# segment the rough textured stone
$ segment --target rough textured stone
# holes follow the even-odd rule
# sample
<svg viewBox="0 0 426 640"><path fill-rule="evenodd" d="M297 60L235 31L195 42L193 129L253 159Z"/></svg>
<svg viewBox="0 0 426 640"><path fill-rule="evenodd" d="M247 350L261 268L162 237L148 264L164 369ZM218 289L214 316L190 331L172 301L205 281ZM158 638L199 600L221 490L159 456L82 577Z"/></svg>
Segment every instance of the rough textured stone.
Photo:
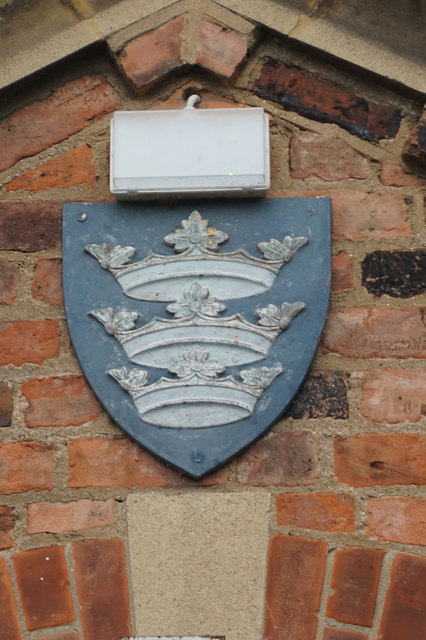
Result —
<svg viewBox="0 0 426 640"><path fill-rule="evenodd" d="M335 439L335 473L339 481L357 487L378 485L385 486L397 484L426 484L426 436L419 434L365 434L351 437L339 437Z"/></svg>
<svg viewBox="0 0 426 640"><path fill-rule="evenodd" d="M388 541L409 544L426 545L426 499L398 497L371 498L367 503L368 517L366 532L367 537L372 540Z"/></svg>
<svg viewBox="0 0 426 640"><path fill-rule="evenodd" d="M424 633L426 626L426 558L418 557L402 553L396 556L393 563L390 580L390 585L387 591L378 640L400 640L406 637L408 631L410 640L424 640Z"/></svg>
<svg viewBox="0 0 426 640"><path fill-rule="evenodd" d="M333 592L328 599L326 616L348 624L370 627L372 625L376 599L384 551L366 548L349 548L337 550L334 561L333 572L330 585Z"/></svg>
<svg viewBox="0 0 426 640"><path fill-rule="evenodd" d="M421 369L410 371L391 369L381 369L383 370L365 372L362 381L362 394L361 413L365 418L378 422L398 423L406 421L413 422L419 422L421 417L426 414L426 372Z"/></svg>
<svg viewBox="0 0 426 640"><path fill-rule="evenodd" d="M426 329L423 319L423 309L419 307L391 308L379 308L359 307L357 308L341 308L329 314L323 338L323 348L326 353L332 352L337 353L347 358L423 358L426 354Z"/></svg>
<svg viewBox="0 0 426 640"><path fill-rule="evenodd" d="M203 67L208 69L220 76L229 79L233 76L244 59L247 52L247 46L243 38L236 33L228 29L224 29L218 25L204 20L200 22L198 44L199 52L197 63Z"/></svg>
<svg viewBox="0 0 426 640"><path fill-rule="evenodd" d="M5 549L13 547L13 542L9 534L13 529L15 524L14 511L13 507L4 506L0 506L0 549Z"/></svg>
<svg viewBox="0 0 426 640"><path fill-rule="evenodd" d="M400 187L421 185L423 181L415 175L405 172L404 169L387 159L384 159L381 164L380 181L383 185L388 186Z"/></svg>
<svg viewBox="0 0 426 640"><path fill-rule="evenodd" d="M0 260L0 303L11 305L15 302L17 294L17 289L16 289L19 278L19 266L15 263L4 260Z"/></svg>
<svg viewBox="0 0 426 640"><path fill-rule="evenodd" d="M20 159L34 155L74 134L120 106L120 101L118 96L104 78L100 76L86 76L70 82L59 88L46 100L35 103L16 112L4 120L0 126L0 172L12 166Z"/></svg>
<svg viewBox="0 0 426 640"><path fill-rule="evenodd" d="M21 175L10 182L6 186L6 191L17 191L21 190L32 191L37 191L49 189L55 187L66 187L77 184L86 186L90 186L95 182L96 176L96 168L93 162L93 150L86 144L71 150L44 163L35 169L29 171Z"/></svg>
<svg viewBox="0 0 426 640"><path fill-rule="evenodd" d="M7 427L11 425L13 409L13 400L12 389L8 383L0 381L0 427Z"/></svg>
<svg viewBox="0 0 426 640"><path fill-rule="evenodd" d="M69 532L111 525L114 523L114 500L100 501L83 499L81 500L65 503L55 503L43 502L33 503L28 505L28 533L31 534L43 532L56 533Z"/></svg>
<svg viewBox="0 0 426 640"><path fill-rule="evenodd" d="M367 159L355 151L343 140L331 135L303 135L293 134L290 140L289 157L290 161L291 177L295 179L302 179L313 176L325 181L337 181L349 178L366 179L369 175L369 165Z"/></svg>
<svg viewBox="0 0 426 640"><path fill-rule="evenodd" d="M77 425L96 419L100 413L100 408L99 404L90 388L82 376L65 376L61 377L55 377L32 379L22 385L22 392L29 403L29 407L25 411L25 419L27 427L55 427Z"/></svg>
<svg viewBox="0 0 426 640"><path fill-rule="evenodd" d="M356 632L349 631L345 629L326 628L324 631L323 638L322 640L368 640L368 636L364 634Z"/></svg>
<svg viewBox="0 0 426 640"><path fill-rule="evenodd" d="M28 363L42 364L47 360L57 356L59 352L59 340L60 336L56 320L43 320L37 321L21 320L23 321L0 322L0 366L11 364L18 366Z"/></svg>
<svg viewBox="0 0 426 640"><path fill-rule="evenodd" d="M5 558L0 558L0 591L1 613L0 636L0 640L22 640L22 636L19 625L17 609L13 593L11 581Z"/></svg>
<svg viewBox="0 0 426 640"><path fill-rule="evenodd" d="M333 292L338 292L350 289L352 289L354 285L354 263L352 258L344 251L340 251L336 256L332 256L331 290Z"/></svg>
<svg viewBox="0 0 426 640"><path fill-rule="evenodd" d="M30 490L40 491L43 490L51 490L53 486L54 452L53 445L46 445L33 442L21 442L13 444L0 444L0 493L7 494L21 493Z"/></svg>
<svg viewBox="0 0 426 640"><path fill-rule="evenodd" d="M423 165L426 164L426 109L425 109L416 125L412 131L403 149L403 156L406 160L418 163Z"/></svg>
<svg viewBox="0 0 426 640"><path fill-rule="evenodd" d="M120 69L135 90L145 89L150 86L153 82L181 65L182 61L183 32L187 21L185 15L181 15L166 24L131 41L120 54L117 61Z"/></svg>
<svg viewBox="0 0 426 640"><path fill-rule="evenodd" d="M75 576L80 607L80 614L85 640L98 640L102 638L118 639L122 637L131 635L129 600L127 583L124 544L122 540L116 539L89 540L73 543L73 553L75 568Z"/></svg>
<svg viewBox="0 0 426 640"><path fill-rule="evenodd" d="M309 431L299 431L294 433L284 432L272 433L260 440L249 449L247 453L242 455L237 462L237 478L240 483L255 486L286 485L290 486L314 484L320 478L319 451L317 438Z"/></svg>
<svg viewBox="0 0 426 640"><path fill-rule="evenodd" d="M329 82L318 77L293 65L287 65L277 60L268 59L263 65L258 78L254 80L253 87L255 93L269 100L277 102L287 109L293 110L309 118L323 122L335 123L355 135L367 140L376 140L395 137L398 130L401 117L400 111L385 104L374 103L354 93L345 87Z"/></svg>
<svg viewBox="0 0 426 640"><path fill-rule="evenodd" d="M266 640L314 640L315 636L325 565L327 545L322 541L291 536L275 535L270 542L268 561L268 573L266 593L266 607L264 636Z"/></svg>
<svg viewBox="0 0 426 640"><path fill-rule="evenodd" d="M347 419L349 415L349 409L347 397L347 381L349 374L342 371L313 371L308 377L292 403L288 411L288 415L295 419L322 418Z"/></svg>
<svg viewBox="0 0 426 640"><path fill-rule="evenodd" d="M406 250L384 251L380 250L367 254L362 263L362 284L370 294L377 296L387 295L397 298L406 298L426 291L426 250L422 249Z"/></svg>
<svg viewBox="0 0 426 640"><path fill-rule="evenodd" d="M33 299L52 305L59 305L63 303L62 280L62 262L60 258L40 258L35 269L34 275L31 288Z"/></svg>
<svg viewBox="0 0 426 640"><path fill-rule="evenodd" d="M0 250L28 252L42 251L61 248L61 227L61 203L55 202L42 202L0 202Z"/></svg>
<svg viewBox="0 0 426 640"><path fill-rule="evenodd" d="M34 630L68 623L74 621L74 612L65 555L63 547L53 546L18 553L13 556L13 563L27 630Z"/></svg>
<svg viewBox="0 0 426 640"><path fill-rule="evenodd" d="M302 528L325 531L338 531L349 532L354 531L355 506L353 497L345 494L311 494L307 495L295 494L284 494L276 497L277 505L277 525L289 525Z"/></svg>

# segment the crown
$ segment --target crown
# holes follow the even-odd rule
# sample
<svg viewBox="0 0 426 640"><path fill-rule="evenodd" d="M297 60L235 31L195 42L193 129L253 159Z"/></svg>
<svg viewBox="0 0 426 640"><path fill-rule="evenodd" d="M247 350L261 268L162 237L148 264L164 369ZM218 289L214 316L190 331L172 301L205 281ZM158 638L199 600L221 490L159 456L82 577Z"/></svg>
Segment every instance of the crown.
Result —
<svg viewBox="0 0 426 640"><path fill-rule="evenodd" d="M90 310L89 314L103 324L106 331L115 337L122 346L129 360L140 365L166 368L181 352L185 345L208 348L211 355L226 366L231 366L251 363L267 357L273 342L280 333L288 328L293 318L305 308L304 302L283 302L280 307L271 304L255 311L259 319L257 324L251 323L239 314L218 318L219 313L225 310L225 305L214 297L210 296L209 290L195 282L184 290L182 297L165 308L175 316L172 320L156 316L141 328L136 327L138 313L122 309L116 312L111 308Z"/></svg>
<svg viewBox="0 0 426 640"><path fill-rule="evenodd" d="M225 367L216 360L210 360L210 355L196 346L180 354L180 358L167 368L169 372L175 374L176 378L162 377L152 384L147 385L149 374L143 369L129 369L124 367L107 371L132 398L140 418L150 424L172 428L201 428L225 425L248 417L253 414L256 402L271 383L282 371L282 366L254 368L239 371L240 381L231 376L219 378Z"/></svg>
<svg viewBox="0 0 426 640"><path fill-rule="evenodd" d="M248 296L260 294L270 289L276 276L283 265L291 260L297 250L308 243L308 238L285 236L282 242L273 238L268 242L261 242L256 246L263 258L254 257L242 248L228 253L218 254L219 246L228 240L227 234L208 225L208 220L203 219L198 211L193 211L186 220L182 220L182 227L167 235L162 239L166 245L174 248L176 255L162 255L151 252L143 259L130 265L135 252L135 247L117 245L111 248L107 243L85 245L85 250L99 261L100 265L111 272L119 283L127 296L142 300L165 302L176 300L182 295L187 285L194 281L194 277L201 277L212 295L224 300L244 298Z"/></svg>

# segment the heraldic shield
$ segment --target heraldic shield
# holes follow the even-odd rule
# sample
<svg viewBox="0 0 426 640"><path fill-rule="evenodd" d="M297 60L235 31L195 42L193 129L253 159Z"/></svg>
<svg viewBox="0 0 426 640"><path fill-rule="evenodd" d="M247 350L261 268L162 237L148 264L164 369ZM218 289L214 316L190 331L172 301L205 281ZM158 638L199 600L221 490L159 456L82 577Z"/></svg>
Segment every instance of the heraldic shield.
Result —
<svg viewBox="0 0 426 640"><path fill-rule="evenodd" d="M135 441L163 460L196 479L215 469L256 440L283 414L304 379L316 351L327 312L330 274L330 205L328 197L305 197L240 200L181 201L169 205L154 203L102 203L66 204L63 208L63 274L66 315L73 344L87 380L108 413Z"/></svg>

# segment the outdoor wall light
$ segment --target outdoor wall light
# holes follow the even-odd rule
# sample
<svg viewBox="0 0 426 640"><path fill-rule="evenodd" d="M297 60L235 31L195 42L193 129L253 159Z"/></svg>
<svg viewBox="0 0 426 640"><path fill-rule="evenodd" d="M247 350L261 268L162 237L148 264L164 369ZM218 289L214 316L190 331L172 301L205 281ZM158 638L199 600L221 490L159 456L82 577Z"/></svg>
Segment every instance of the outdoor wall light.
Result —
<svg viewBox="0 0 426 640"><path fill-rule="evenodd" d="M140 111L115 111L111 124L111 134L110 191L118 200L141 199L163 196L208 196L213 195L234 196L264 196L270 184L269 143L269 122L262 108L195 109L194 105L201 100L199 96L191 95L185 108L180 110Z"/></svg>

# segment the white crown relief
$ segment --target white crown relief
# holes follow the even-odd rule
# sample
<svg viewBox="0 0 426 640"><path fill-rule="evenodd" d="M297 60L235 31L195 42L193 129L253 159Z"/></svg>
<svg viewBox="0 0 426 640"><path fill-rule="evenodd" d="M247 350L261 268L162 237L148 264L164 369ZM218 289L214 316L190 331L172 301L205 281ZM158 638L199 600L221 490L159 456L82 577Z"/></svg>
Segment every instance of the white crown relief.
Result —
<svg viewBox="0 0 426 640"><path fill-rule="evenodd" d="M105 330L116 338L123 348L130 361L140 365L167 368L170 362L177 358L185 346L208 348L210 356L218 358L225 367L251 363L266 358L275 339L280 333L288 328L293 318L305 308L304 302L283 303L279 308L272 304L254 311L259 319L257 325L251 323L239 314L218 318L219 313L225 310L225 305L210 295L208 289L201 287L199 283L195 282L184 291L180 299L165 308L174 316L173 320L156 316L149 322L140 328L136 328L138 313L122 309L116 312L111 308L91 310L89 314L103 324Z"/></svg>
<svg viewBox="0 0 426 640"><path fill-rule="evenodd" d="M151 301L168 302L180 299L188 284L201 277L212 296L218 296L221 300L238 299L263 293L270 289L278 272L285 263L289 262L298 250L308 243L308 238L285 236L282 242L273 238L268 242L261 242L256 246L263 258L252 257L245 249L238 249L229 253L219 253L219 246L228 240L227 234L208 225L208 220L203 219L198 211L193 211L186 220L182 220L182 227L165 236L163 240L167 246L173 247L176 255L162 255L151 252L143 259L130 265L135 252L135 247L117 245L111 248L108 244L90 244L85 247L86 251L97 259L102 267L110 271L122 287L126 295L137 299Z"/></svg>
<svg viewBox="0 0 426 640"><path fill-rule="evenodd" d="M132 398L140 418L150 424L172 428L198 428L220 426L244 419L252 415L257 401L271 383L283 371L281 366L253 368L240 371L241 382L232 377L218 378L226 368L216 360L210 360L209 354L196 346L180 354L180 358L167 368L169 372L175 374L176 379L163 377L148 386L148 373L142 369L129 370L125 367L107 371Z"/></svg>

